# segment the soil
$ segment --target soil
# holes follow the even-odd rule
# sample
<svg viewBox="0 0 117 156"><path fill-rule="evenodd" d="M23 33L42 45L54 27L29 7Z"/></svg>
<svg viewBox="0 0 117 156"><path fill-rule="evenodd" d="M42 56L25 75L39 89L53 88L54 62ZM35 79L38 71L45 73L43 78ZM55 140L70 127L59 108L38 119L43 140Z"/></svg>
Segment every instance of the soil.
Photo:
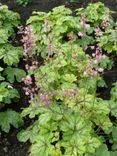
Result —
<svg viewBox="0 0 117 156"><path fill-rule="evenodd" d="M18 142L17 138L16 137L17 134L19 130L15 129L11 129L10 133L8 134L2 134L2 137L0 139L0 156L28 156L29 144L30 146L29 142L23 143Z"/></svg>
<svg viewBox="0 0 117 156"><path fill-rule="evenodd" d="M88 6L86 5L91 2L95 2L98 0L79 0L79 2L77 3L70 3L69 1L65 0L32 0L32 3L25 7L22 6L17 4L15 0L0 0L0 3L8 5L10 9L19 13L21 17L22 24L25 24L27 19L28 19L32 12L33 11L45 11L47 12L53 8L61 5L65 5L73 10L77 9L76 8ZM0 138L0 156L28 156L30 144L29 142L23 143L18 142L17 137L16 137L19 130L12 127L9 133L8 134L4 133L3 132ZM109 99L110 91L113 82L117 81L117 62L116 64L112 70L104 73L104 78L108 87L106 88L98 88L98 93L100 93L101 97L105 99ZM15 110L20 112L22 107L26 107L28 104L27 100L24 95L21 89L21 85L19 86L20 85L16 86L21 93L21 97L20 101L16 104L9 105L9 107L13 108ZM115 19L116 21L117 17L117 0L110 0L104 1L106 0L99 0L102 2L108 7L112 10L116 12L113 16ZM30 120L26 120L24 128L29 125L30 125L31 121ZM20 65L23 69L24 67L24 63L25 62L21 61Z"/></svg>

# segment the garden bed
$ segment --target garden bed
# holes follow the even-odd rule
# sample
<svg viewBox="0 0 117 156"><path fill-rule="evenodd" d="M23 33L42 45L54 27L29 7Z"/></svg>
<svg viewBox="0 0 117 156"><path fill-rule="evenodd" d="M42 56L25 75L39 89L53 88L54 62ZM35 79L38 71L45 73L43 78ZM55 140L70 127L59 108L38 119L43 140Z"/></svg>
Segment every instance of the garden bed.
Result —
<svg viewBox="0 0 117 156"><path fill-rule="evenodd" d="M11 0L1 0L1 3L4 4L8 5L11 10L18 12L21 16L22 23L25 24L25 22L29 17L31 15L32 11L43 11L47 12L53 8L64 4L65 5L73 10L74 10L81 7L87 6L88 3L93 1L89 0L83 0L78 3L72 3L68 2L65 0L36 0L32 2L32 3L25 7L19 6L15 1ZM30 143L29 142L25 143L20 143L17 139L17 134L19 131L19 129L16 129L12 127L9 133L8 134L4 133L3 132L0 138L0 156L28 156L28 152L30 145ZM98 88L97 92L100 94L98 95L104 99L109 99L110 95L110 91L113 83L117 81L117 62L115 62L115 64L112 70L105 72L104 75L103 75L107 85L107 88ZM27 107L28 101L25 97L24 99L24 94L21 88L23 86L17 86L17 84L16 83L16 88L21 91L21 98L19 102L17 104L13 104L7 107L7 108L12 108L15 110L20 112L22 108L23 107ZM116 12L117 12L117 2L116 0L104 1L106 0L101 0L102 3L103 1L106 5L108 7L112 10ZM25 126L20 128L25 128L30 125L32 121L26 119ZM24 68L24 64L26 64L22 61L21 63L20 61L20 67ZM114 18L117 19L117 14L114 14ZM117 61L117 58L114 59ZM4 108L5 110L6 108L6 107Z"/></svg>

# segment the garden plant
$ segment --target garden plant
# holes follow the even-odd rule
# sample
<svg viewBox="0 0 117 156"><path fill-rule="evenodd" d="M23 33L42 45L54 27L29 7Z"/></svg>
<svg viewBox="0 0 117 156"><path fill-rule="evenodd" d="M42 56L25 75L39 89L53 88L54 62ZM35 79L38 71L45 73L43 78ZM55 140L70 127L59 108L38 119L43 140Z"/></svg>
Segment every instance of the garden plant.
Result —
<svg viewBox="0 0 117 156"><path fill-rule="evenodd" d="M17 139L21 142L25 142L30 141L31 145L29 152L29 156L117 156L117 81L111 86L110 95L106 98L102 97L100 90L104 88L109 88L104 78L104 74L109 72L116 68L117 62L117 23L113 17L114 12L100 2L90 4L86 7L77 9L74 12L63 5L53 8L52 11L46 12L40 12L34 11L27 21L25 26L21 26L21 20L19 14L9 10L6 5L0 5L0 134L9 132L11 127L12 126L18 129ZM12 109L12 105L17 105L19 100L22 98L18 88L18 84L23 88L19 90L24 92L28 105L27 107L23 106L22 112L18 112ZM18 3L26 6L31 0L17 0ZM25 63L25 69L21 69L19 65ZM26 119L30 121L30 125L25 124ZM26 125L24 129L20 126Z"/></svg>
<svg viewBox="0 0 117 156"><path fill-rule="evenodd" d="M15 30L18 26L20 23L20 19L19 14L13 12L9 10L8 11L8 7L4 5L0 5L0 111L0 127L2 131L9 132L10 129L10 125L12 125L17 128L23 124L23 121L19 113L11 109L7 109L7 111L3 111L5 106L11 104L14 100L17 104L17 102L20 97L18 92L14 85L14 81L21 82L23 77L25 77L25 73L24 70L18 68L18 64L21 57L23 57L23 49L22 47L14 46L13 43L15 40Z"/></svg>
<svg viewBox="0 0 117 156"><path fill-rule="evenodd" d="M117 24L113 19L112 15L114 12L109 10L103 3L99 2L98 3L90 4L85 8L80 8L75 11L75 16L73 16L72 11L64 6L60 6L47 13L45 12L33 12L33 14L27 21L27 25L25 28L21 28L20 32L23 36L22 40L24 48L24 57L27 62L26 67L28 74L23 80L25 85L23 88L27 97L28 95L30 105L22 111L21 115L24 117L29 116L30 119L34 119L34 123L26 129L21 131L18 135L18 140L25 142L29 139L32 145L30 149L31 155L38 156L113 156L117 155L117 96L117 83L114 83L111 92L110 99L107 100L102 98L97 92L98 87L107 87L102 75L107 71L111 70L116 63L117 49Z"/></svg>

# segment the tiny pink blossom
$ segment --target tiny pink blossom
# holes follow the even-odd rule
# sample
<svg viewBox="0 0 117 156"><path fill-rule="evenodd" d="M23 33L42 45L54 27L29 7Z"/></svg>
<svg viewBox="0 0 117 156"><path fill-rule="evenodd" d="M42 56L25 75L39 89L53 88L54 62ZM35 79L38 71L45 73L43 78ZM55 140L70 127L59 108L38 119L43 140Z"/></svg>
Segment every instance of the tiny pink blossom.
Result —
<svg viewBox="0 0 117 156"><path fill-rule="evenodd" d="M95 46L90 46L90 47L93 51L95 48Z"/></svg>
<svg viewBox="0 0 117 156"><path fill-rule="evenodd" d="M93 71L93 75L96 76L98 75L98 72L97 71Z"/></svg>
<svg viewBox="0 0 117 156"><path fill-rule="evenodd" d="M94 60L93 62L94 64L98 64L98 60Z"/></svg>
<svg viewBox="0 0 117 156"><path fill-rule="evenodd" d="M52 43L48 44L48 49L50 49L50 50L54 48L52 44L50 44Z"/></svg>
<svg viewBox="0 0 117 156"><path fill-rule="evenodd" d="M93 52L92 56L95 57L95 54Z"/></svg>
<svg viewBox="0 0 117 156"><path fill-rule="evenodd" d="M38 66L32 65L34 66L30 66L30 70L32 70L32 71L38 68L36 67Z"/></svg>
<svg viewBox="0 0 117 156"><path fill-rule="evenodd" d="M73 89L67 89L63 91L63 95L67 97L74 98L76 96L77 90Z"/></svg>
<svg viewBox="0 0 117 156"><path fill-rule="evenodd" d="M28 71L29 68L29 65L27 64L26 63L25 67Z"/></svg>
<svg viewBox="0 0 117 156"><path fill-rule="evenodd" d="M29 92L25 92L25 95L29 95L30 93Z"/></svg>
<svg viewBox="0 0 117 156"><path fill-rule="evenodd" d="M24 34L23 35L23 37L21 41L23 42L24 51L24 55L29 55L27 54L33 50L34 47L35 49L35 42L34 44L35 37L33 31L33 29L31 25L27 25L29 26L26 26L24 31L20 33Z"/></svg>
<svg viewBox="0 0 117 156"><path fill-rule="evenodd" d="M81 20L80 22L81 26L84 26L85 23L84 20Z"/></svg>
<svg viewBox="0 0 117 156"><path fill-rule="evenodd" d="M83 26L87 29L89 29L90 28L90 24L86 24Z"/></svg>
<svg viewBox="0 0 117 156"><path fill-rule="evenodd" d="M24 79L24 83L29 85L32 84L32 78L29 76L28 76Z"/></svg>
<svg viewBox="0 0 117 156"><path fill-rule="evenodd" d="M46 93L42 93L44 94L40 94L40 102L45 105L49 105L51 102L51 101L48 94Z"/></svg>
<svg viewBox="0 0 117 156"><path fill-rule="evenodd" d="M104 34L103 33L99 27L98 26L95 30L95 33L96 37L100 37Z"/></svg>
<svg viewBox="0 0 117 156"><path fill-rule="evenodd" d="M81 32L78 32L78 36L83 37L85 35Z"/></svg>
<svg viewBox="0 0 117 156"><path fill-rule="evenodd" d="M106 55L102 55L102 59L105 59L106 57Z"/></svg>
<svg viewBox="0 0 117 156"><path fill-rule="evenodd" d="M98 68L99 73L100 72L103 72L105 70L102 68Z"/></svg>
<svg viewBox="0 0 117 156"><path fill-rule="evenodd" d="M105 14L103 18L102 24L104 28L105 28L110 25L110 23L109 14Z"/></svg>
<svg viewBox="0 0 117 156"><path fill-rule="evenodd" d="M87 45L84 49L86 51L88 47Z"/></svg>
<svg viewBox="0 0 117 156"><path fill-rule="evenodd" d="M85 76L87 76L87 72L85 70L83 74Z"/></svg>

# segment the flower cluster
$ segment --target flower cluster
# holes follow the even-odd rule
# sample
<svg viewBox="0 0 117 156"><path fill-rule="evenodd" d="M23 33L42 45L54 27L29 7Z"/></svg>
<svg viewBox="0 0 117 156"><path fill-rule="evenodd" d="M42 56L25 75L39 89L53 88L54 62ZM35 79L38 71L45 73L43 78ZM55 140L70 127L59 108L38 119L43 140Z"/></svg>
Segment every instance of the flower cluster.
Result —
<svg viewBox="0 0 117 156"><path fill-rule="evenodd" d="M35 71L38 67L38 62L37 61L33 61L32 60L31 65L27 64L25 66L26 70Z"/></svg>
<svg viewBox="0 0 117 156"><path fill-rule="evenodd" d="M86 17L81 16L80 23L81 24L76 27L81 28L83 28L85 31L85 29L89 29L90 28L90 24L88 24L86 19L84 18ZM79 31L78 34L79 37L83 37L85 34L85 32L83 32Z"/></svg>
<svg viewBox="0 0 117 156"><path fill-rule="evenodd" d="M19 32L23 34L23 37L21 41L22 41L24 48L25 55L29 55L27 54L30 53L33 49L34 47L35 49L35 43L34 42L35 38L32 27L33 26L30 25L26 26L24 31L21 32Z"/></svg>
<svg viewBox="0 0 117 156"><path fill-rule="evenodd" d="M103 34L103 33L99 27L98 26L95 30L95 37L97 38L102 36Z"/></svg>
<svg viewBox="0 0 117 156"><path fill-rule="evenodd" d="M90 24L87 24L87 20L83 17L81 17L80 22L80 24L83 28L88 29L90 28Z"/></svg>
<svg viewBox="0 0 117 156"><path fill-rule="evenodd" d="M48 20L46 18L44 21L44 32L49 32L51 25L50 25Z"/></svg>
<svg viewBox="0 0 117 156"><path fill-rule="evenodd" d="M52 56L54 53L54 49L55 51L54 46L54 45L50 43L47 45L47 51L48 57Z"/></svg>
<svg viewBox="0 0 117 156"><path fill-rule="evenodd" d="M51 102L49 95L50 94L44 93L42 94L41 92L40 97L40 102L45 105L49 105Z"/></svg>
<svg viewBox="0 0 117 156"><path fill-rule="evenodd" d="M88 64L88 67L86 71L84 71L84 75L85 77L90 76L95 76L99 73L95 70L94 70L93 66L93 62L92 59L91 59Z"/></svg>
<svg viewBox="0 0 117 156"><path fill-rule="evenodd" d="M108 13L104 15L102 23L103 28L105 28L109 26L110 25L109 14Z"/></svg>
<svg viewBox="0 0 117 156"><path fill-rule="evenodd" d="M54 92L46 93L41 93L40 96L40 102L44 105L50 105L52 102L52 97L54 97L56 95L55 90Z"/></svg>
<svg viewBox="0 0 117 156"><path fill-rule="evenodd" d="M96 64L97 64L102 60L106 58L106 55L102 54L102 49L98 46L95 51L96 52L91 55L95 58L94 59L93 63Z"/></svg>
<svg viewBox="0 0 117 156"><path fill-rule="evenodd" d="M68 97L72 99L75 97L78 91L79 90L73 89L66 89L64 90L63 91L63 96Z"/></svg>
<svg viewBox="0 0 117 156"><path fill-rule="evenodd" d="M35 38L32 27L33 26L29 25L25 27L25 29L22 28L24 27L21 27L19 33L23 35L23 37L21 41L22 41L24 48L24 61L26 61L27 62L25 66L25 68L26 70L31 72L33 73L38 67L38 60L37 62L35 58L34 57L31 61L30 58L30 53L33 49L34 48L36 47L34 42ZM23 89L25 93L25 95L27 95L31 101L33 100L40 87L40 86L35 83L35 79L34 81L31 76L27 75L26 77L22 79L25 85L23 88Z"/></svg>
<svg viewBox="0 0 117 156"><path fill-rule="evenodd" d="M81 37L85 36L84 35L84 33L82 32L78 32L78 36Z"/></svg>
<svg viewBox="0 0 117 156"><path fill-rule="evenodd" d="M25 95L27 95L31 101L33 100L36 94L40 88L40 86L36 84L33 84L33 82L32 77L28 75L28 76L25 77L27 78L23 78L23 81L25 85L23 88L23 89L25 93Z"/></svg>
<svg viewBox="0 0 117 156"><path fill-rule="evenodd" d="M93 58L93 59L90 60L88 66L87 70L85 71L84 72L84 76L95 76L99 73L101 73L105 70L103 68L99 67L99 63L106 58L106 55L102 54L102 50L98 45L95 51L96 52L92 54ZM96 47L92 46L90 47L93 49ZM95 66L96 64L96 68Z"/></svg>

